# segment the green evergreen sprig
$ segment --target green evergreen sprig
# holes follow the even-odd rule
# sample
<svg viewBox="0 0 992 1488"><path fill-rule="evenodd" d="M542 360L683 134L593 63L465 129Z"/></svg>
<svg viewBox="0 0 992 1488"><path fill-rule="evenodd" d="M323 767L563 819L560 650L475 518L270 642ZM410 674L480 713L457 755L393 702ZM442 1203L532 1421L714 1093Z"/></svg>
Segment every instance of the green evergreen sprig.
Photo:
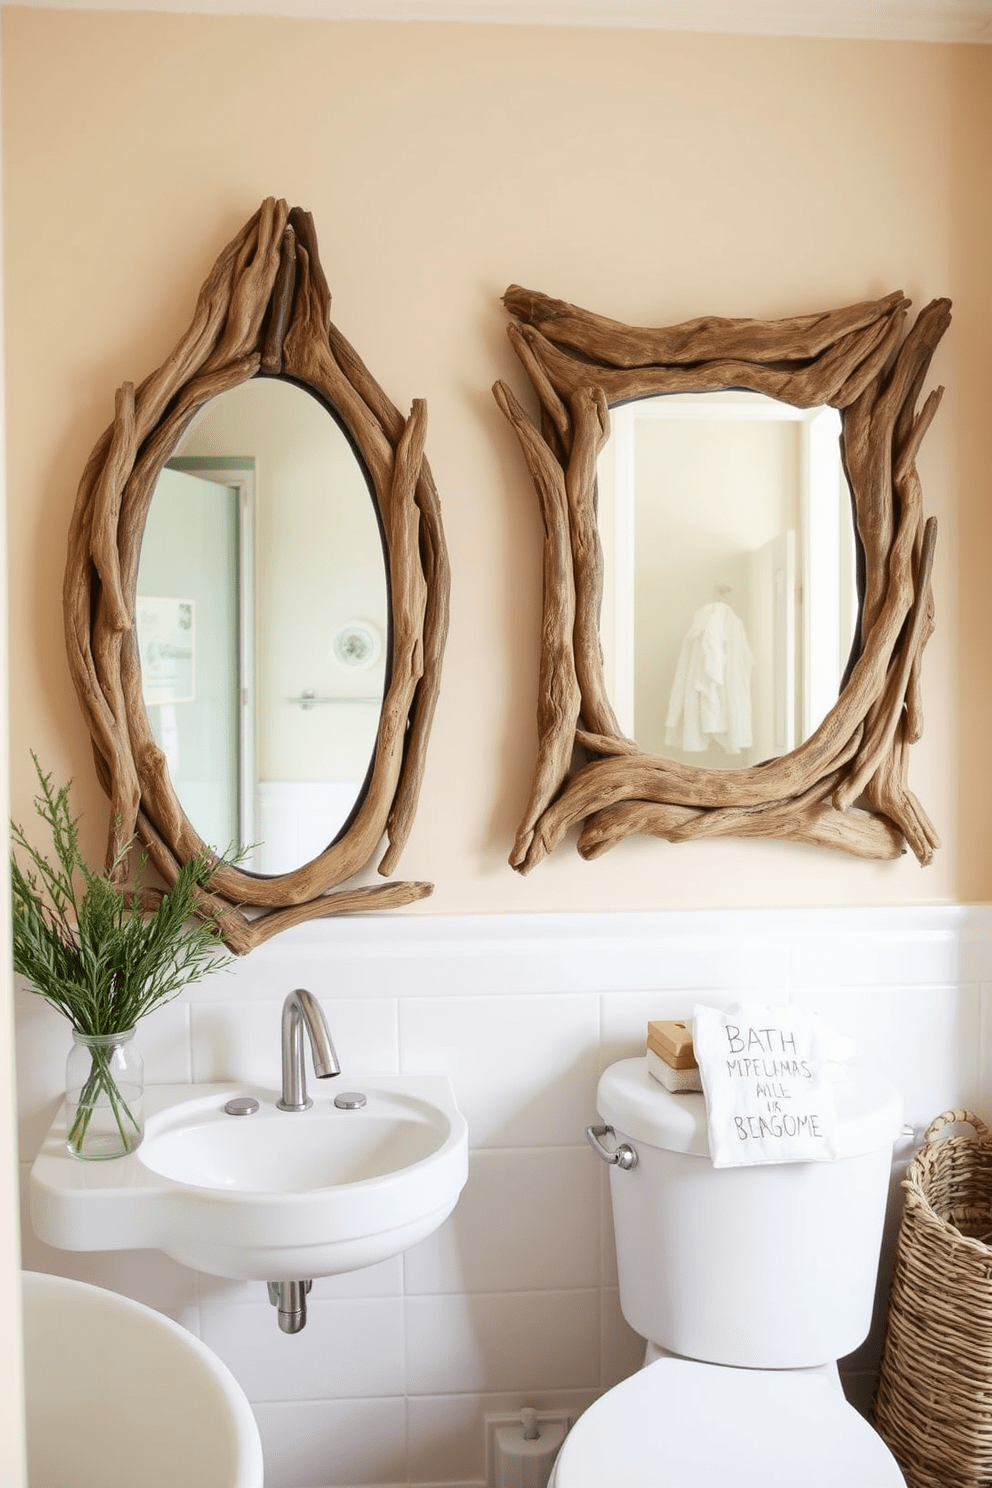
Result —
<svg viewBox="0 0 992 1488"><path fill-rule="evenodd" d="M24 869L12 849L13 968L29 982L32 989L64 1014L78 1032L87 1035L122 1033L134 1028L141 1017L208 973L226 966L233 958L222 951L222 936L215 920L202 917L202 893L222 861L206 850L181 867L175 882L150 910L140 887L146 859L142 856L133 888L121 891L112 878L134 843L121 843L108 870L96 873L86 862L79 847L78 820L69 809L69 784L56 789L32 753L41 787L34 806L49 832L55 857L49 858L29 841L21 827L11 822L12 844L26 856Z"/></svg>

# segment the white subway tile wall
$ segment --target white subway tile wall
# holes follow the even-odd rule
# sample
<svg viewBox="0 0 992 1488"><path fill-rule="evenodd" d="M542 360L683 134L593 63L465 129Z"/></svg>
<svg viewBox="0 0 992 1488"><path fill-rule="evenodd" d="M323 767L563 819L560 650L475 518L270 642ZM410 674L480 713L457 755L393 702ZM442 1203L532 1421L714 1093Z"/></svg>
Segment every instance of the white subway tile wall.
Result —
<svg viewBox="0 0 992 1488"><path fill-rule="evenodd" d="M388 916L332 920L286 934L146 1019L139 1033L148 1082L242 1080L279 1085L279 1015L285 993L305 985L323 1002L348 1083L366 1073L437 1072L449 1075L470 1129L470 1178L454 1214L438 1232L400 1257L352 1275L315 1280L303 1334L281 1335L262 1286L195 1274L154 1252L71 1254L41 1244L31 1232L26 1200L29 1167L60 1102L69 1035L63 1019L23 988L16 997L24 1267L87 1279L155 1306L200 1335L230 1366L254 1405L263 1441L267 1488L478 1488L485 1480L485 1416L530 1406L577 1413L640 1365L645 1346L620 1315L606 1167L588 1149L583 1128L595 1119L595 1084L603 1067L643 1050L646 1021L690 1013L695 1000L724 1005L742 994L807 1005L856 1042L860 1058L899 1087L916 1134L942 1109L964 1106L992 1119L992 906L929 908L476 917ZM870 1397L901 1200L898 1180L915 1146L911 1137L897 1146L879 1304L870 1338L841 1368L847 1392L862 1407Z"/></svg>

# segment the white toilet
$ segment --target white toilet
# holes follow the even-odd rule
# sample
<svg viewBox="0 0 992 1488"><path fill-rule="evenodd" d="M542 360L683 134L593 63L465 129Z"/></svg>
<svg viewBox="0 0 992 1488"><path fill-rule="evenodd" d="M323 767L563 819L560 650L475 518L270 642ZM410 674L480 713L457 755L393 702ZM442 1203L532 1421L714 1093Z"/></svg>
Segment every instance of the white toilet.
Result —
<svg viewBox="0 0 992 1488"><path fill-rule="evenodd" d="M841 1393L835 1362L860 1344L869 1330L890 1174L892 1147L902 1125L902 1105L896 1092L856 1072L835 1087L839 1129L837 1160L717 1169L710 1163L704 1098L701 1094L671 1093L650 1075L644 1057L614 1063L601 1078L596 1105L606 1126L590 1129L593 1144L621 1156L610 1171L621 1308L627 1320L648 1342L645 1368L602 1396L574 1425L558 1456L550 1488L884 1488L905 1488L902 1474L883 1441Z"/></svg>

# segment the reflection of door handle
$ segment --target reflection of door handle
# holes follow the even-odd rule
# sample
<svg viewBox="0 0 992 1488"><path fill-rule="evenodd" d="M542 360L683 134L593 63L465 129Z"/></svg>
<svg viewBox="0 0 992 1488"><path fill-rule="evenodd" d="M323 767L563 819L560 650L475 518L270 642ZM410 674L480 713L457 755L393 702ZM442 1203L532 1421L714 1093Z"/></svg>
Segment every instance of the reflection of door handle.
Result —
<svg viewBox="0 0 992 1488"><path fill-rule="evenodd" d="M382 697L377 695L319 696L312 690L305 690L298 696L287 700L307 711L318 705L337 704L373 703L382 705Z"/></svg>

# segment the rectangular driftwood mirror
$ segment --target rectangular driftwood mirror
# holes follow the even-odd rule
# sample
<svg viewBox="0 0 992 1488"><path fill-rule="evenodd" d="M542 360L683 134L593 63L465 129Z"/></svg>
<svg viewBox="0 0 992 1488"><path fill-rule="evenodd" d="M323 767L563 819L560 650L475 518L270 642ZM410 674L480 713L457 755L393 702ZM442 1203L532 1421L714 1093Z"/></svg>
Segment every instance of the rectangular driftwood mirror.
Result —
<svg viewBox="0 0 992 1488"><path fill-rule="evenodd" d="M526 874L577 824L579 853L592 859L634 832L675 842L716 835L761 836L829 846L871 858L894 858L909 848L926 865L940 840L907 783L909 747L921 735L920 657L934 626L930 576L937 525L924 517L916 454L941 398L939 388L915 408L934 351L949 322L949 300L934 300L907 330L908 302L900 292L833 312L779 321L703 319L657 330L633 328L513 285L503 299L514 320L508 331L540 403L540 428L503 381L493 391L520 442L537 491L546 531L538 755L530 800L510 861ZM645 399L660 405L666 418L699 419L701 398L724 394L724 417L756 404L804 427L794 460L809 467L787 500L823 524L822 492L830 492L830 542L850 553L827 619L814 623L807 591L800 622L787 586L811 580L814 545L821 574L825 534L812 538L790 517L749 538L712 540L695 552L681 525L677 547L657 532L653 542L669 567L646 574L649 585L683 584L694 563L700 571L674 678L655 674L651 684L669 704L661 729L636 708L633 653L623 645L624 611L612 591L604 618L604 536L611 559L611 586L635 519L617 515L631 453L602 458L614 417L625 427ZM692 473L687 497L708 529L704 505L742 501L741 489L721 490L736 454L717 473L717 494L696 485L688 439L666 468L681 460ZM749 683L758 649L768 652L773 681L766 682L759 738ZM769 591L748 600L752 638L732 601L736 587ZM806 669L793 665L797 625L805 626ZM815 626L829 643L832 661L812 658ZM713 456L712 437L697 445L696 466ZM765 453L765 487L774 483L766 472L785 456ZM610 518L599 508L600 485L613 503ZM718 660L707 674L706 650Z"/></svg>

